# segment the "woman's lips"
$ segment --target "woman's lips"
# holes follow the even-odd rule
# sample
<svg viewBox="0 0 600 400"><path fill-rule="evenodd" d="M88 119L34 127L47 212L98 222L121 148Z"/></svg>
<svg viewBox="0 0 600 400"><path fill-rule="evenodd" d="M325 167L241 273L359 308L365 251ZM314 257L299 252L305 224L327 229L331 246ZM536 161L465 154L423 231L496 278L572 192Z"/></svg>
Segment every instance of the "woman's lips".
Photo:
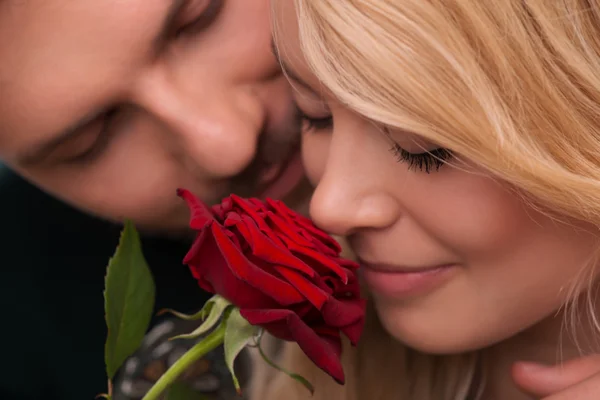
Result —
<svg viewBox="0 0 600 400"><path fill-rule="evenodd" d="M399 299L403 299L425 294L434 289L447 280L452 273L456 270L457 264L449 264L418 268L410 268L397 266L378 264L361 263L362 269L362 275L370 289L377 295L390 298Z"/></svg>

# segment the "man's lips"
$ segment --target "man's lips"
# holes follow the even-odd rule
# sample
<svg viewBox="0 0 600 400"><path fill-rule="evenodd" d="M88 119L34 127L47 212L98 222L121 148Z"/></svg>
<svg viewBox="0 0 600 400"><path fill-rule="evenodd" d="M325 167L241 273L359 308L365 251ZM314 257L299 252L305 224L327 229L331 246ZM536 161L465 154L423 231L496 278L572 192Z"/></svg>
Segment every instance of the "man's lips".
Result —
<svg viewBox="0 0 600 400"><path fill-rule="evenodd" d="M294 189L301 181L305 175L300 153L297 152L285 163L269 168L264 172L260 179L259 183L264 188L258 197L265 198L282 199Z"/></svg>

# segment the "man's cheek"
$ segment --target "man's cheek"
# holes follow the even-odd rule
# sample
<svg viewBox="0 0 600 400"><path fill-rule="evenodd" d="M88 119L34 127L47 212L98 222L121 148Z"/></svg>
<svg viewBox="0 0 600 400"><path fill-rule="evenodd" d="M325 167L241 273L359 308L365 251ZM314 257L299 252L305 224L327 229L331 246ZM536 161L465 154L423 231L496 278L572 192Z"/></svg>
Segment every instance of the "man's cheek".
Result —
<svg viewBox="0 0 600 400"><path fill-rule="evenodd" d="M330 141L329 136L324 134L304 133L302 140L302 157L307 176L310 182L314 185L318 183L325 172Z"/></svg>

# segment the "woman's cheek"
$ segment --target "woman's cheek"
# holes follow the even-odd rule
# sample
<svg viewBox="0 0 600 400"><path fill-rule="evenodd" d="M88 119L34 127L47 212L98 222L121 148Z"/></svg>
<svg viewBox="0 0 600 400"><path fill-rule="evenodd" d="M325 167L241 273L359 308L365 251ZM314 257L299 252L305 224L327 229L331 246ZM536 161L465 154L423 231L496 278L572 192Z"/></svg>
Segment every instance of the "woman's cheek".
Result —
<svg viewBox="0 0 600 400"><path fill-rule="evenodd" d="M325 172L326 167L330 141L330 136L325 134L309 133L304 133L302 140L302 157L307 176L311 183L316 186Z"/></svg>

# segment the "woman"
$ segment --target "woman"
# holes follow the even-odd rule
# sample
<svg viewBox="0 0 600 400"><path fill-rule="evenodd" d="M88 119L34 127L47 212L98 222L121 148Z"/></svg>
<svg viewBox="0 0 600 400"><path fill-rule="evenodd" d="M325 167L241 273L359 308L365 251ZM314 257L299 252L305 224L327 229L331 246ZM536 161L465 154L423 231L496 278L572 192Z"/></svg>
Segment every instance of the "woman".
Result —
<svg viewBox="0 0 600 400"><path fill-rule="evenodd" d="M304 119L304 163L316 189L310 208L315 223L335 234L346 236L360 261L371 304L370 320L357 350L345 349L346 387L341 387L315 370L292 344L284 348L281 361L316 384L316 399L456 399L599 399L598 357L581 358L598 351L596 300L600 210L600 2L580 0L475 1L445 0L362 0L297 0L275 2L274 11L276 48L295 91L295 102ZM303 398L308 395L284 376L275 375L257 394L262 399ZM563 369L540 365L568 361Z"/></svg>

